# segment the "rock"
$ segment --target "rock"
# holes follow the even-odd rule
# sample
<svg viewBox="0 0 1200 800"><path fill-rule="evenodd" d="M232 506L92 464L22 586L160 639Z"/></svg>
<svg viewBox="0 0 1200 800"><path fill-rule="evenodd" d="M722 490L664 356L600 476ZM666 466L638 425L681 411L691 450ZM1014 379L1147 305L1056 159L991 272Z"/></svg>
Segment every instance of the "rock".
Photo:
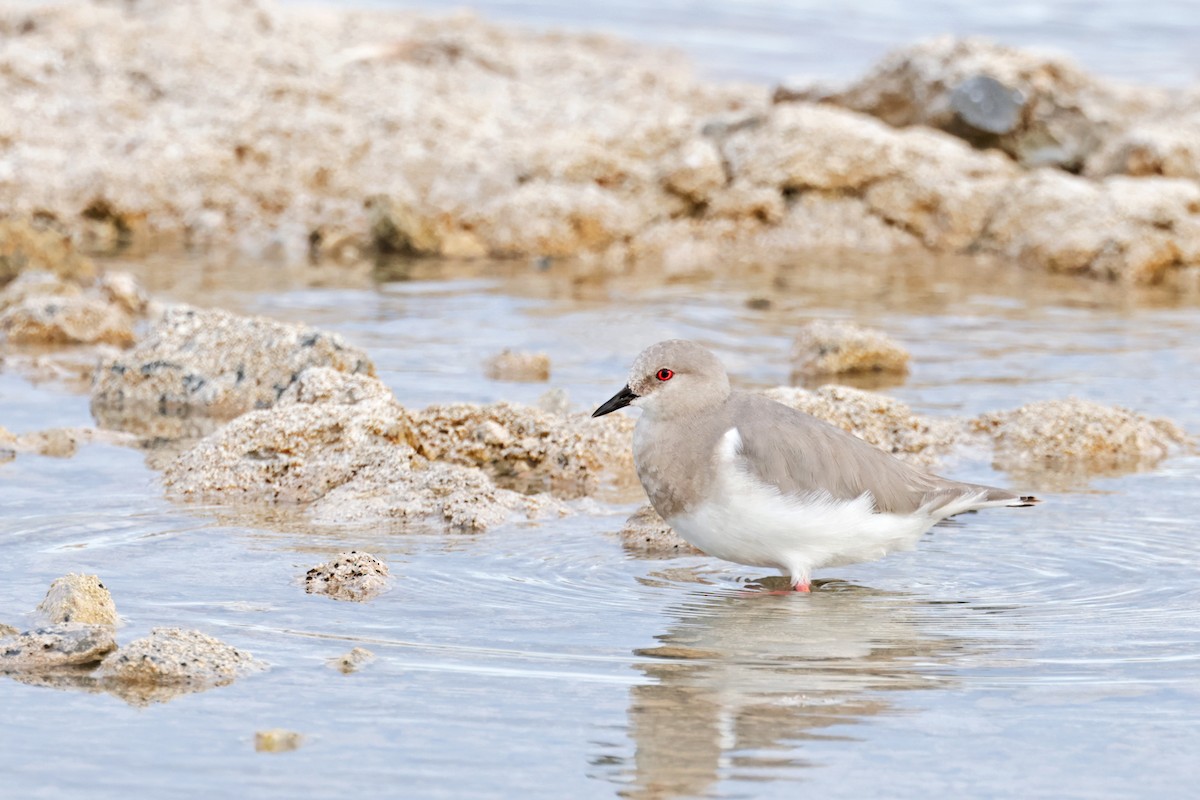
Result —
<svg viewBox="0 0 1200 800"><path fill-rule="evenodd" d="M116 648L113 627L105 625L91 625L79 622L66 622L40 628L20 634L12 634L0 639L0 672L19 672L42 671L70 665L81 665L95 663Z"/></svg>
<svg viewBox="0 0 1200 800"><path fill-rule="evenodd" d="M388 584L389 572L387 565L370 554L351 551L339 554L333 561L320 564L308 570L305 576L305 592L311 594L324 594L336 600L360 602L373 598L386 589Z"/></svg>
<svg viewBox="0 0 1200 800"><path fill-rule="evenodd" d="M157 435L186 435L188 428L182 424L168 424L194 415L223 421L253 409L272 406L306 367L321 366L348 373L374 374L374 367L363 351L345 344L340 336L306 326L237 315L224 311L179 306L168 309L161 320L133 350L101 365L96 376L91 403L94 416L107 427Z"/></svg>
<svg viewBox="0 0 1200 800"><path fill-rule="evenodd" d="M924 467L932 466L955 449L971 442L966 421L953 418L936 418L917 415L904 403L889 397L844 386L828 385L813 391L788 387L779 387L763 392L766 396L837 426L907 462Z"/></svg>
<svg viewBox="0 0 1200 800"><path fill-rule="evenodd" d="M1149 417L1120 407L1112 407L1081 399L1072 398L1031 403L1014 410L981 415L972 425L991 436L995 444L994 464L997 468L1019 472L1057 471L1080 472L1122 471L1154 466L1171 453L1194 446L1195 442L1182 430L1166 419Z"/></svg>
<svg viewBox="0 0 1200 800"><path fill-rule="evenodd" d="M6 637L20 633L19 629L15 628L15 627L0 623L0 637Z"/></svg>
<svg viewBox="0 0 1200 800"><path fill-rule="evenodd" d="M329 661L328 665L344 674L350 674L356 672L376 659L375 653L361 647L354 647L348 652Z"/></svg>
<svg viewBox="0 0 1200 800"><path fill-rule="evenodd" d="M304 736L296 732L283 729L271 729L255 732L255 751L273 753L288 752L296 750L303 744Z"/></svg>
<svg viewBox="0 0 1200 800"><path fill-rule="evenodd" d="M53 581L45 597L37 607L37 613L50 624L76 622L94 625L117 626L119 620L114 601L109 591L96 575L75 574L71 573Z"/></svg>
<svg viewBox="0 0 1200 800"><path fill-rule="evenodd" d="M662 178L665 188L694 203L703 203L708 201L716 191L725 185L727 179L721 155L711 141L704 139L691 139L667 157Z"/></svg>
<svg viewBox="0 0 1200 800"><path fill-rule="evenodd" d="M995 147L1005 151L1028 167L1055 166L1078 171L1092 152L1110 135L1135 117L1166 102L1166 92L1111 83L1089 76L1067 60L999 45L979 38L958 39L944 36L903 48L885 57L868 75L845 90L816 98L879 117L895 127L926 125L961 136L981 148Z"/></svg>
<svg viewBox="0 0 1200 800"><path fill-rule="evenodd" d="M226 684L246 674L266 667L248 654L198 631L175 628L154 628L149 636L133 641L107 657L99 666L97 675L109 686L120 684L135 686L184 685L197 689Z"/></svg>
<svg viewBox="0 0 1200 800"><path fill-rule="evenodd" d="M99 299L88 297L39 297L29 298L6 309L0 316L0 330L6 333L9 342L15 344L80 344L103 343L124 346L132 345L135 339L131 319L120 309Z"/></svg>
<svg viewBox="0 0 1200 800"><path fill-rule="evenodd" d="M35 298L42 299L50 297L76 297L82 294L82 288L76 283L65 281L53 272L41 270L25 270L0 291L0 311L22 304L26 301Z"/></svg>
<svg viewBox="0 0 1200 800"><path fill-rule="evenodd" d="M107 272L101 275L97 282L98 289L109 302L118 306L132 317L140 317L146 314L150 305L149 297L139 284L134 276L128 272Z"/></svg>
<svg viewBox="0 0 1200 800"><path fill-rule="evenodd" d="M137 442L136 438L122 433L91 428L54 428L17 435L0 430L0 445L10 449L13 457L18 453L32 453L43 456L61 458L75 456L80 444L99 443L122 446L136 446Z"/></svg>
<svg viewBox="0 0 1200 800"><path fill-rule="evenodd" d="M692 546L676 533L658 514L653 507L647 504L636 511L628 518L618 534L625 551L642 557L659 558L671 558L689 555L702 555L702 552Z"/></svg>
<svg viewBox="0 0 1200 800"><path fill-rule="evenodd" d="M547 354L540 352L523 352L506 349L487 360L485 367L485 371L488 378L492 380L527 382L544 382L550 380L550 360Z"/></svg>
<svg viewBox="0 0 1200 800"><path fill-rule="evenodd" d="M537 408L543 412L557 416L567 416L571 410L569 393L563 387L556 387L548 390L540 395L537 400Z"/></svg>
<svg viewBox="0 0 1200 800"><path fill-rule="evenodd" d="M550 497L522 495L496 486L480 468L466 464L488 463L497 474L522 468L542 482L549 482L550 464L537 471L528 464L549 454L564 459L563 484L600 476L587 473L593 462L577 456L572 470L572 445L582 451L590 437L576 434L572 442L543 441L537 438L513 437L507 448L475 434L497 420L468 405L450 417L442 410L421 413L419 433L417 416L400 406L378 380L360 375L343 375L329 368L304 371L275 408L245 413L182 454L165 469L164 484L175 497L224 502L300 504L314 521L387 520L442 523L458 529L481 530L504 521L518 513L529 516L565 510ZM567 436L568 422L530 409L526 412ZM525 464L507 465L504 459L525 457ZM335 388L339 379L356 388ZM590 438L603 443L608 437L592 434ZM455 458L459 463L445 463L442 458Z"/></svg>
<svg viewBox="0 0 1200 800"><path fill-rule="evenodd" d="M52 273L67 281L85 282L94 277L95 269L91 261L75 251L68 236L47 226L41 226L16 218L0 218L0 288L25 271L43 271ZM4 213L4 204L0 201L0 214Z"/></svg>
<svg viewBox="0 0 1200 800"><path fill-rule="evenodd" d="M801 328L794 341L792 355L794 369L804 378L870 372L907 373L910 356L906 350L881 331L845 322L814 321Z"/></svg>

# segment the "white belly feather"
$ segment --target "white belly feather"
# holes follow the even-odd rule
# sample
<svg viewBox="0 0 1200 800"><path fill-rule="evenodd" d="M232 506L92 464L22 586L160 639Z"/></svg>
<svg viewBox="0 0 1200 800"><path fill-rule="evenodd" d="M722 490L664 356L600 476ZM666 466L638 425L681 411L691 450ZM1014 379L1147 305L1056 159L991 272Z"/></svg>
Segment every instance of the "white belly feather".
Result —
<svg viewBox="0 0 1200 800"><path fill-rule="evenodd" d="M713 466L717 475L708 498L688 512L672 516L667 522L687 541L712 556L748 565L778 568L794 580L807 581L813 569L877 559L893 551L912 548L921 535L945 514L934 514L921 510L911 514L875 513L873 500L869 492L852 500L837 500L825 491L802 496L787 495L748 472L739 453L742 438L736 428L731 428L720 440L714 452Z"/></svg>

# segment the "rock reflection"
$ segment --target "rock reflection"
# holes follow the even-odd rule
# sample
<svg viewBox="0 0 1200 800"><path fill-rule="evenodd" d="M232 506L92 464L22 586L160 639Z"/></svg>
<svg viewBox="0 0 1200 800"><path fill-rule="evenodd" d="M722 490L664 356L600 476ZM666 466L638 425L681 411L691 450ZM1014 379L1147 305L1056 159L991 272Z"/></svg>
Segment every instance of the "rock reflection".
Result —
<svg viewBox="0 0 1200 800"><path fill-rule="evenodd" d="M944 669L968 648L968 641L929 631L920 613L921 601L832 582L808 598L755 592L734 596L699 596L700 602L680 607L678 621L659 638L659 646L635 652L649 682L632 688L628 715L630 734L637 748L631 771L613 777L628 785L622 796L647 800L708 795L717 782L729 778L760 781L785 778L812 764L803 757L802 741L853 734L844 727L893 710L890 691L944 688L956 682Z"/></svg>

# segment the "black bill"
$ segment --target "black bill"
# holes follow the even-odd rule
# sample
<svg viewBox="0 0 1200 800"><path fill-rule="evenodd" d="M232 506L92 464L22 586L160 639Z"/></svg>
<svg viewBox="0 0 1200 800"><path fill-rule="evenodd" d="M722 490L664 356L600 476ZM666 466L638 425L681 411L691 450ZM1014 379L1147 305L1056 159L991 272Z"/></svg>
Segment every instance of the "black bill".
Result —
<svg viewBox="0 0 1200 800"><path fill-rule="evenodd" d="M593 418L602 416L627 406L638 396L626 385L615 395L603 404L591 415Z"/></svg>

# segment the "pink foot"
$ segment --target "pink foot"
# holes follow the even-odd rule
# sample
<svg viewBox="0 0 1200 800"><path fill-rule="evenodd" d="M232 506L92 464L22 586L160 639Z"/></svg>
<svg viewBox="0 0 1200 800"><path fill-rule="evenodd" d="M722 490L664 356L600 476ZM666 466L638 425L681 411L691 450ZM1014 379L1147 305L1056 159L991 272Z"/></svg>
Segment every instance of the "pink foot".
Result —
<svg viewBox="0 0 1200 800"><path fill-rule="evenodd" d="M811 587L810 583L806 581L806 582L797 583L794 587L795 592L811 593Z"/></svg>

